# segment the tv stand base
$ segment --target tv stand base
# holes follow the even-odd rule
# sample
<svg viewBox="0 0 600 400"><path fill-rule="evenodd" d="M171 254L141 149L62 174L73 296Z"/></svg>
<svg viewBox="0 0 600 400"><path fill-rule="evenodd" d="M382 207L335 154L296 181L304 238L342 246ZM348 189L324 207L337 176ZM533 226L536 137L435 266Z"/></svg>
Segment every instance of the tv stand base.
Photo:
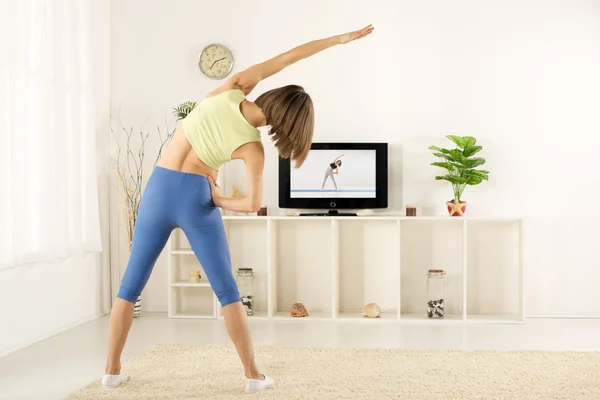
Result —
<svg viewBox="0 0 600 400"><path fill-rule="evenodd" d="M357 214L355 213L341 213L337 210L329 210L328 212L324 213L301 213L300 216L357 216Z"/></svg>

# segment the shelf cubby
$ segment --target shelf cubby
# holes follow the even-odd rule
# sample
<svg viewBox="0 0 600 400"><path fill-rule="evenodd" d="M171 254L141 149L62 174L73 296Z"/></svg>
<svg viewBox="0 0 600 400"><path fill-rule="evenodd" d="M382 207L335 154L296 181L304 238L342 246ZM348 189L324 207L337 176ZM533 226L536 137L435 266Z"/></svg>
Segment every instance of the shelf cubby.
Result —
<svg viewBox="0 0 600 400"><path fill-rule="evenodd" d="M224 219L225 230L228 242L232 266L232 274L236 277L238 268L252 268L255 277L253 286L254 296L254 316L266 314L268 307L268 281L269 277L268 273L267 242L267 220L263 219L248 217L238 217ZM221 314L220 308L220 304L218 304L219 309L217 313Z"/></svg>
<svg viewBox="0 0 600 400"><path fill-rule="evenodd" d="M192 318L195 316L201 318L213 318L216 316L215 311L215 298L212 289L208 286L199 287L181 286L179 287L170 287L171 295L171 317L178 318Z"/></svg>
<svg viewBox="0 0 600 400"><path fill-rule="evenodd" d="M463 225L461 219L437 220L407 218L401 221L401 237L400 241L401 267L401 318L426 318L427 308L427 272L431 269L440 269L445 271L444 280L444 295L445 317L450 319L462 317L463 313L464 290L463 245Z"/></svg>
<svg viewBox="0 0 600 400"><path fill-rule="evenodd" d="M302 303L312 317L332 317L333 281L333 259L335 250L332 223L329 219L315 219L309 220L280 220L272 221L274 233L274 257L272 269L275 273L275 278L273 282L275 286L273 303L275 317L289 316L293 303Z"/></svg>
<svg viewBox="0 0 600 400"><path fill-rule="evenodd" d="M520 221L501 220L489 221L472 220L467 222L467 291L466 295L467 303L466 319L479 320L485 319L508 320L523 317L522 292L523 277L520 262L521 242L521 225Z"/></svg>
<svg viewBox="0 0 600 400"><path fill-rule="evenodd" d="M195 255L187 238L181 229L174 229L167 245L169 259L168 266L168 315L172 318L216 318L216 298L202 266ZM200 282L190 282L189 277L190 271L200 271Z"/></svg>
<svg viewBox="0 0 600 400"><path fill-rule="evenodd" d="M379 220L357 219L333 221L338 224L338 259L337 274L338 278L336 288L338 295L338 318L363 317L363 307L370 303L377 303L383 311L380 318L389 319L397 319L400 305L399 293L400 285L400 256L398 240L400 227L398 221L392 220Z"/></svg>
<svg viewBox="0 0 600 400"><path fill-rule="evenodd" d="M171 267L169 271L169 280L170 286L182 286L185 282L189 283L189 273L192 271L200 271L201 279L201 284L207 284L206 275L201 265L195 255L185 235L181 229L177 229L173 231L168 247L169 255L170 256L176 255L178 257L171 259Z"/></svg>

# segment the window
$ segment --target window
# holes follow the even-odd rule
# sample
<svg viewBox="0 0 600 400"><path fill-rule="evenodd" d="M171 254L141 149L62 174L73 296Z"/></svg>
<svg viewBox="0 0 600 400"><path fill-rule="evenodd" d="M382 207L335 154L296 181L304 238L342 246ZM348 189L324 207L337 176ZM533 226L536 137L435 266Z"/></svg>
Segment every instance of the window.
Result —
<svg viewBox="0 0 600 400"><path fill-rule="evenodd" d="M97 186L95 135L91 73L91 27L90 0L20 0L4 2L0 6L0 188L0 269L36 262L44 262L101 250Z"/></svg>

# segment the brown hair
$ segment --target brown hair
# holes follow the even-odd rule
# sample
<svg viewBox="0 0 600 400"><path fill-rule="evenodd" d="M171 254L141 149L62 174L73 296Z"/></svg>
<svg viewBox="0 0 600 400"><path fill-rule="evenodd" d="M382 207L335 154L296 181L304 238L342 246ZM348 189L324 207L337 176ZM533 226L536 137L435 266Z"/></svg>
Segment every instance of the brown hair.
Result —
<svg viewBox="0 0 600 400"><path fill-rule="evenodd" d="M266 125L270 126L269 132L281 158L294 159L296 168L300 167L308 156L312 141L314 128L314 110L312 100L303 87L296 85L289 85L270 90L260 95L255 101L266 117Z"/></svg>

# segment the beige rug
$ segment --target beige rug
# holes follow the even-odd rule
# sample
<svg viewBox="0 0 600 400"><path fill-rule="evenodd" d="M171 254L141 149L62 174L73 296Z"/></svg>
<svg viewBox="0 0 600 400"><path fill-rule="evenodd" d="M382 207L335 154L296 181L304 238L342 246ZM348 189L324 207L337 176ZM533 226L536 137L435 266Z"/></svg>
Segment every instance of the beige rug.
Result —
<svg viewBox="0 0 600 400"><path fill-rule="evenodd" d="M69 396L68 400L124 399L128 400L149 399L259 399L370 399L440 400L445 399L543 400L600 399L600 353L556 352L527 352L364 349L350 349L283 347L257 347L257 358L261 367L276 379L276 387L260 394L244 394L245 382L239 360L232 346L206 346L162 345L150 349L128 362L124 368L133 378L117 390L103 390L97 381Z"/></svg>

